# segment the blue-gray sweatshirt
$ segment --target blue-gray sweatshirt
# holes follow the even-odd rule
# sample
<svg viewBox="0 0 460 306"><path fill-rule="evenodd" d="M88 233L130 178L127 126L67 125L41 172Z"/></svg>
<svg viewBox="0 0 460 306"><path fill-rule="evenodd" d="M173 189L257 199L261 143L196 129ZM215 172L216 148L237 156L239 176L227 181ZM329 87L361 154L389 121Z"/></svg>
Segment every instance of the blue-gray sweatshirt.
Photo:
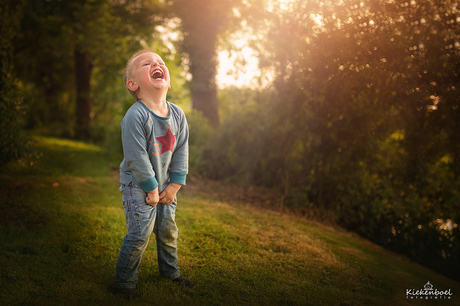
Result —
<svg viewBox="0 0 460 306"><path fill-rule="evenodd" d="M131 182L134 184L138 183L145 192L151 191L158 187L160 193L169 183L176 183L185 185L188 168L188 141L189 135L188 126L184 112L181 108L169 102L166 102L170 111L170 117L161 117L152 112L139 100L133 104L125 115L121 123L122 139L124 158L120 166L120 183L127 185Z"/></svg>

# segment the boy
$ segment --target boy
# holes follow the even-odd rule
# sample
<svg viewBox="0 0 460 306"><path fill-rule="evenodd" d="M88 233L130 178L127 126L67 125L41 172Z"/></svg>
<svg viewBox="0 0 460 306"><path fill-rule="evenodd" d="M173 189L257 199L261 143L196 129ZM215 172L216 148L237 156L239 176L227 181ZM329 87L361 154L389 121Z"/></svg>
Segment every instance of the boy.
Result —
<svg viewBox="0 0 460 306"><path fill-rule="evenodd" d="M167 92L170 87L170 78L168 69L159 55L148 50L142 50L135 54L128 62L124 76L126 86L137 102L127 111L121 123L124 158L120 166L120 178L123 203L128 231L123 241L116 267L116 275L114 281L115 291L128 299L134 298L134 289L138 280L138 268L143 253L147 246L151 233L155 232L160 275L189 288L193 287L193 283L181 277L178 266L177 247L178 230L175 221L176 194L185 181L188 170L188 127L184 112L177 106L166 101Z"/></svg>

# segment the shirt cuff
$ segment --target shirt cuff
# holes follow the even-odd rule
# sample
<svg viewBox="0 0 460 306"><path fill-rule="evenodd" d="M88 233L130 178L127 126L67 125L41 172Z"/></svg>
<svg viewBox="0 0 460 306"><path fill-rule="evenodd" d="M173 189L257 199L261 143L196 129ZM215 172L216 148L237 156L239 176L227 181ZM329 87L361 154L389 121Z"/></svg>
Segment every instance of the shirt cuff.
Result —
<svg viewBox="0 0 460 306"><path fill-rule="evenodd" d="M139 182L139 184L143 190L145 192L149 192L154 190L158 187L158 183L155 177L154 177L150 179L142 182Z"/></svg>
<svg viewBox="0 0 460 306"><path fill-rule="evenodd" d="M174 183L182 185L186 185L186 177L187 173L183 172L184 173L174 172L170 172L170 183Z"/></svg>

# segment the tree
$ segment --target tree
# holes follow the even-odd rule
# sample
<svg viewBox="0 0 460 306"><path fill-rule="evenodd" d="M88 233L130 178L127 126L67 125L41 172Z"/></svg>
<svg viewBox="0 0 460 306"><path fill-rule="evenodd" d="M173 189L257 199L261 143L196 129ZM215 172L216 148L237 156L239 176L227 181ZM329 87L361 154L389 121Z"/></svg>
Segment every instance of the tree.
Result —
<svg viewBox="0 0 460 306"><path fill-rule="evenodd" d="M60 1L52 0L48 1L29 1L22 25L21 35L15 44L19 66L15 69L18 77L32 85L39 98L30 106L43 113L46 123L57 122L69 125L70 118L75 118L74 136L81 139L88 139L91 133L92 113L92 102L91 79L95 67L106 72L106 80L113 80L113 76L117 75L128 55L141 47L141 41L147 42L151 40L155 25L160 21L163 14L159 1L143 1L131 0L123 2L102 0ZM69 105L74 105L75 112L69 112Z"/></svg>
<svg viewBox="0 0 460 306"><path fill-rule="evenodd" d="M283 193L283 203L291 207L312 208L323 216L332 216L339 224L376 242L403 253L420 262L452 277L458 277L458 252L460 185L458 178L459 136L459 97L460 13L455 2L369 0L325 1L321 2L298 0L282 6L273 6L261 24L265 26L260 43L264 48L261 61L277 73L267 99L261 104L256 116L246 113L233 115L236 119L223 128L209 156L217 156L208 165L208 170L218 168L217 174L229 169L224 175L241 179L242 175L254 182L277 188ZM452 222L454 229L446 229L446 221Z"/></svg>
<svg viewBox="0 0 460 306"><path fill-rule="evenodd" d="M201 0L194 1L182 0L175 0L173 3L173 10L182 21L182 27L184 34L184 38L182 46L184 51L189 55L190 65L190 71L192 75L191 89L193 108L202 112L205 117L216 127L219 123L217 92L217 87L215 79L218 65L217 58L218 35L227 27L232 13L232 8L241 4L241 0L227 0L223 1Z"/></svg>
<svg viewBox="0 0 460 306"><path fill-rule="evenodd" d="M21 134L20 118L21 106L19 102L19 98L11 78L11 73L13 66L14 55L13 40L18 32L19 26L23 13L23 1L0 0L0 116L1 120L0 125L0 169L9 162L17 159L24 155L25 143L26 139Z"/></svg>

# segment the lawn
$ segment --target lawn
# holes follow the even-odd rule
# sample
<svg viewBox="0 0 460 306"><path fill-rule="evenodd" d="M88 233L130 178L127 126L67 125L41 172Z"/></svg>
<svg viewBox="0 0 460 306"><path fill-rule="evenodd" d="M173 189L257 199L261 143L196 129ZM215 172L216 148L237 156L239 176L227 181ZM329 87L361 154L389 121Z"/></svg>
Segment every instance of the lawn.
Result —
<svg viewBox="0 0 460 306"><path fill-rule="evenodd" d="M129 304L136 305L460 305L460 284L453 281L343 230L300 217L263 208L240 201L232 201L204 188L192 188L203 183L196 179L180 192L176 216L179 229L179 263L183 276L196 283L194 289L186 289L159 277L155 241L153 236L141 263L137 291L139 298ZM4 196L0 201L0 305L123 305L127 302L112 293L112 281L119 249L126 230L116 168L119 161L109 160L99 146L47 137L36 137L33 147L40 154L39 158L13 164L0 175L2 182L0 189ZM438 290L451 290L450 299L406 299L406 289L423 289L428 280Z"/></svg>

